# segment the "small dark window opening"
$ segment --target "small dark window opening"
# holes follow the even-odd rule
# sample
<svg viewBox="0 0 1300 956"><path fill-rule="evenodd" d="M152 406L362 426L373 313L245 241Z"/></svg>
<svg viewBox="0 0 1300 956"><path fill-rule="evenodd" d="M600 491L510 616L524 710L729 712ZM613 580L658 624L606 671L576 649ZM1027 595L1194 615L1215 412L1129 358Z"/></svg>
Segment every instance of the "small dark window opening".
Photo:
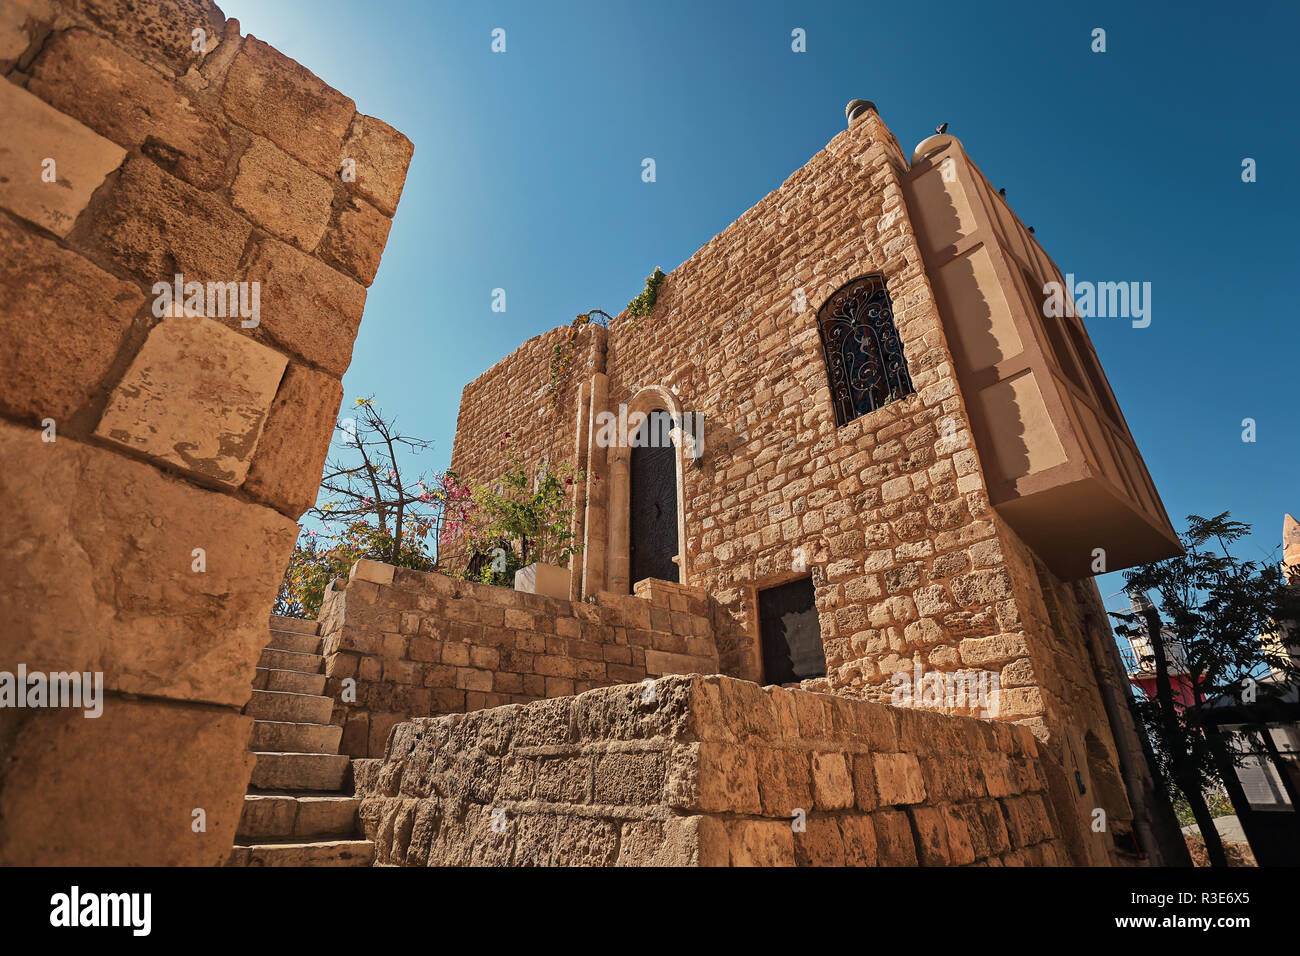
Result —
<svg viewBox="0 0 1300 956"><path fill-rule="evenodd" d="M826 665L819 621L814 599L814 587L809 577L759 591L758 606L765 683L782 684L825 676Z"/></svg>
<svg viewBox="0 0 1300 956"><path fill-rule="evenodd" d="M853 280L835 291L819 310L817 320L825 358L837 426L842 426L862 415L914 393L906 358L895 326L891 300L882 273L873 273Z"/></svg>

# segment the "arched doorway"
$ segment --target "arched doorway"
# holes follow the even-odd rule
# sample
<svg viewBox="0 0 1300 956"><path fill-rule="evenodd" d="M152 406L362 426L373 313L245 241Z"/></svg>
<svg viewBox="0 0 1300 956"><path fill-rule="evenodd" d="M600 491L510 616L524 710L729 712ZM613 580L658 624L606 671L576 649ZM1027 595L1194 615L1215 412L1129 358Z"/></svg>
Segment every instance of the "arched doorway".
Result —
<svg viewBox="0 0 1300 956"><path fill-rule="evenodd" d="M675 582L679 580L679 569L674 559L679 553L678 530L677 450L672 435L674 423L672 414L659 407L650 412L634 438L629 457L629 577L631 585L648 577Z"/></svg>

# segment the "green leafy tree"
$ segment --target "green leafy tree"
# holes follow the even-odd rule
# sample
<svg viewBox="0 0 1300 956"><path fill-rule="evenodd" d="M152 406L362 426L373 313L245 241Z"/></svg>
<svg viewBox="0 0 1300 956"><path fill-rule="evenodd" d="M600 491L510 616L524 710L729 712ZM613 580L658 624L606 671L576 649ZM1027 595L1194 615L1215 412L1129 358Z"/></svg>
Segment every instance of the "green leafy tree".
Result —
<svg viewBox="0 0 1300 956"><path fill-rule="evenodd" d="M1223 790L1218 761L1238 765L1245 754L1225 751L1217 739L1198 726L1176 701L1169 670L1171 658L1184 665L1195 706L1224 695L1240 700L1269 694L1279 682L1264 680L1272 673L1295 679L1295 664L1278 643L1260 638L1300 623L1300 594L1289 586L1280 564L1240 560L1229 547L1250 533L1250 526L1231 520L1228 511L1210 518L1188 515L1188 528L1180 537L1184 550L1180 555L1125 571L1126 588L1135 599L1133 611L1113 613L1118 635L1149 640L1156 670L1156 694L1136 700L1136 710L1152 741L1159 773L1181 792L1201 832L1212 866L1227 866L1227 859L1204 794ZM1170 634L1178 646L1170 648Z"/></svg>
<svg viewBox="0 0 1300 956"><path fill-rule="evenodd" d="M525 463L516 443L508 434L502 447L507 449L507 466L498 481L473 487L471 494L472 505L466 515L458 516L457 524L463 526L463 546L470 556L462 573L467 577L487 583L512 586L515 571L535 561L561 565L581 549L570 528L572 509L567 503L574 482L583 480L583 473L567 465L553 468L545 464L534 470Z"/></svg>

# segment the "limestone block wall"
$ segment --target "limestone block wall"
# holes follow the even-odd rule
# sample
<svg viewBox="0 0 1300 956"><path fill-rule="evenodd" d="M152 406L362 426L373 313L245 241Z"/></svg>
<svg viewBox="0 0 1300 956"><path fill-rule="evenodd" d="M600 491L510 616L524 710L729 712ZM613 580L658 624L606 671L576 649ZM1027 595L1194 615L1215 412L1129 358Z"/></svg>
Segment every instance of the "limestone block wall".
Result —
<svg viewBox="0 0 1300 956"><path fill-rule="evenodd" d="M579 391L592 374L605 372L606 329L590 324L581 329L569 354L568 372L562 377L556 403L551 406L551 365L556 345L567 341L570 330L565 325L528 340L463 388L450 467L465 479L488 481L500 475L502 461L501 444L508 434L528 463L572 461L574 453L574 411Z"/></svg>
<svg viewBox="0 0 1300 956"><path fill-rule="evenodd" d="M1104 682L1122 700L1129 693L1127 678L1116 665L1115 655L1097 651L1115 646L1107 614L1095 582L1090 579L1071 583L1062 582L1031 549L1005 523L999 522L1005 561L1016 602L1018 623L1005 637L1033 663L1032 670L1022 664L1002 668L1003 682L1030 681L1047 717L1023 721L1041 737L1050 740L1053 759L1045 762L1049 783L1061 814L1074 814L1081 824L1067 829L1084 840L1069 847L1079 860L1102 866L1110 862L1117 843L1131 847L1134 814L1121 777L1117 746L1127 746L1133 754L1141 754L1142 743L1131 726L1120 727L1118 741L1102 698ZM1097 809L1104 811L1105 830L1095 831L1081 823L1092 820Z"/></svg>
<svg viewBox="0 0 1300 956"><path fill-rule="evenodd" d="M709 600L700 590L656 581L646 582L635 595L601 594L595 602L572 602L361 560L341 589L338 582L327 591L319 617L327 674L326 693L335 699L332 722L344 727L340 751L356 757L381 757L392 726L414 717L461 712L568 695L611 684L634 682L669 673L715 673L718 667Z"/></svg>
<svg viewBox="0 0 1300 956"><path fill-rule="evenodd" d="M273 599L296 533L295 521L315 496L368 286L373 281L412 152L410 141L268 45L239 31L209 0L8 0L0 12L0 330L0 461L8 514L0 526L0 671L103 673L103 715L94 719L75 709L0 709L0 862L8 864L220 864L228 854L251 770L246 703Z"/></svg>
<svg viewBox="0 0 1300 956"><path fill-rule="evenodd" d="M356 764L361 825L376 845L376 863L412 866L478 865L865 866L960 865L1054 865L1068 863L1059 824L1046 792L1037 744L1029 729L755 684L729 677L670 677L655 680L652 694L639 685L596 689L580 695L399 724L383 758Z"/></svg>

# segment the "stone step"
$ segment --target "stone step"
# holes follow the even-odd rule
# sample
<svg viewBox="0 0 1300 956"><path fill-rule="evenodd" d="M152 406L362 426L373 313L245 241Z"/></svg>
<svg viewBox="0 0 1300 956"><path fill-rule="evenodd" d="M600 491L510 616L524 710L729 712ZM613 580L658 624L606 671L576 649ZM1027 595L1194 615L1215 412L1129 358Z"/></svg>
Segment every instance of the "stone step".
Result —
<svg viewBox="0 0 1300 956"><path fill-rule="evenodd" d="M270 615L270 628L313 635L318 633L318 622L314 620L309 620Z"/></svg>
<svg viewBox="0 0 1300 956"><path fill-rule="evenodd" d="M323 673L324 661L322 655L295 652L270 648L263 648L258 663L260 667L297 671L303 673Z"/></svg>
<svg viewBox="0 0 1300 956"><path fill-rule="evenodd" d="M342 726L325 723L312 723L266 720L256 719L249 745L250 749L259 752L273 752L337 754L342 731Z"/></svg>
<svg viewBox="0 0 1300 956"><path fill-rule="evenodd" d="M337 840L335 841L267 843L235 846L226 866L369 866L373 858L374 846L370 840Z"/></svg>
<svg viewBox="0 0 1300 956"><path fill-rule="evenodd" d="M278 650L283 650L309 654L321 654L321 639L314 635L271 629L269 642L267 647Z"/></svg>
<svg viewBox="0 0 1300 956"><path fill-rule="evenodd" d="M287 670L258 667L255 672L254 689L313 695L321 695L325 688L326 677L323 673L311 674Z"/></svg>
<svg viewBox="0 0 1300 956"><path fill-rule="evenodd" d="M261 790L340 791L349 763L349 757L345 754L258 752L250 784L254 788Z"/></svg>
<svg viewBox="0 0 1300 956"><path fill-rule="evenodd" d="M299 796L246 794L235 842L247 844L277 840L299 839L308 840L331 837L350 837L356 834L358 799L350 796Z"/></svg>
<svg viewBox="0 0 1300 956"><path fill-rule="evenodd" d="M248 704L243 710L246 715L265 721L278 721L309 724L328 724L333 710L333 701L330 697L278 691L254 690Z"/></svg>

